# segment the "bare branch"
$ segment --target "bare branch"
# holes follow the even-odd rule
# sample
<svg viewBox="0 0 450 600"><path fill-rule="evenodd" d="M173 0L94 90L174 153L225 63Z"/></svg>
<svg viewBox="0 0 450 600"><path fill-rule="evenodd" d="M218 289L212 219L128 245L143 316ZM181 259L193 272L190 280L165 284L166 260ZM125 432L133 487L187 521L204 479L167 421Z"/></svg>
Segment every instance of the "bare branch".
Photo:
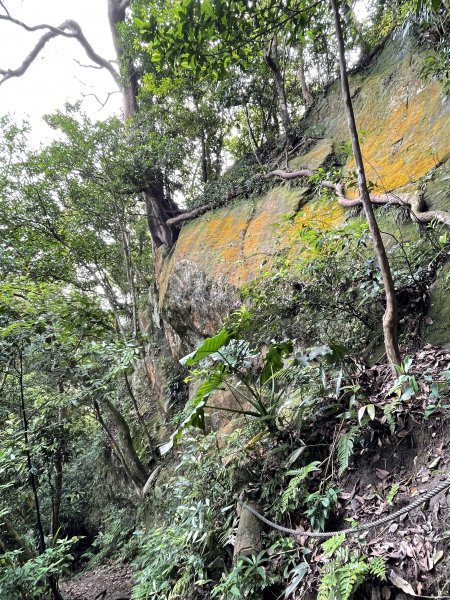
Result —
<svg viewBox="0 0 450 600"><path fill-rule="evenodd" d="M78 60L74 58L73 60L81 67L84 68L89 68L93 69L100 70L104 68L99 65L94 65L84 64L82 63Z"/></svg>
<svg viewBox="0 0 450 600"><path fill-rule="evenodd" d="M80 26L76 21L70 20L66 20L56 28L50 25L44 24L33 26L29 26L7 15L0 15L0 19L13 23L24 28L28 31L34 31L44 29L48 30L38 41L32 50L17 69L0 70L0 75L4 76L0 81L0 85L11 78L22 76L27 70L48 42L55 37L61 36L76 39L84 49L88 57L101 68L105 68L112 76L119 87L121 84L119 75L110 62L96 53L85 36Z"/></svg>
<svg viewBox="0 0 450 600"><path fill-rule="evenodd" d="M104 102L101 101L95 93L90 93L84 94L86 93L81 92L82 97L85 98L90 96L94 97L96 101L100 104L100 108L99 111L103 109L107 103L110 97L114 94L120 93L120 91L118 90L114 90L116 91L106 93L108 94Z"/></svg>
<svg viewBox="0 0 450 600"><path fill-rule="evenodd" d="M8 10L4 4L4 3L0 1L0 5L4 10L7 16L10 16L10 14Z"/></svg>
<svg viewBox="0 0 450 600"><path fill-rule="evenodd" d="M166 223L169 226L173 226L193 219L215 208L218 208L224 204L237 197L246 193L245 189L242 187L237 187L226 194L223 198L221 203L216 205L213 203L209 203L196 208L190 211L182 213L178 215L167 220Z"/></svg>
<svg viewBox="0 0 450 600"><path fill-rule="evenodd" d="M0 19L17 25L23 28L27 31L32 32L45 29L52 32L57 35L68 37L73 37L73 33L65 31L62 27L62 25L58 27L54 27L50 25L44 24L39 24L34 26L30 26L21 21L16 19L12 17L8 14L6 15L0 15Z"/></svg>
<svg viewBox="0 0 450 600"><path fill-rule="evenodd" d="M187 221L191 220L205 213L214 208L214 203L209 203L199 207L188 212L182 213L182 214L167 220L166 223L167 225L171 226Z"/></svg>

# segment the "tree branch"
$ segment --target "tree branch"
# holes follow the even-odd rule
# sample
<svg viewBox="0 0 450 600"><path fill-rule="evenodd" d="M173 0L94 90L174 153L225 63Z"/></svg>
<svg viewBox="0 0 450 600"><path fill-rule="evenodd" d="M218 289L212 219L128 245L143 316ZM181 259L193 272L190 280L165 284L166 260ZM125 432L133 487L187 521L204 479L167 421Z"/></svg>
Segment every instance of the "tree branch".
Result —
<svg viewBox="0 0 450 600"><path fill-rule="evenodd" d="M76 39L83 48L90 59L95 63L109 72L118 86L121 86L120 77L110 62L96 53L85 36L79 24L75 21L71 20L67 20L57 27L46 24L41 24L33 26L29 26L22 22L8 15L0 15L0 20L8 21L21 27L31 32L43 29L49 30L40 38L35 46L27 56L19 67L15 69L0 69L0 73L3 77L0 81L0 85L9 79L22 76L28 69L49 41L59 36Z"/></svg>
<svg viewBox="0 0 450 600"><path fill-rule="evenodd" d="M99 65L94 65L84 64L80 61L74 58L73 60L81 67L84 68L88 68L92 69L101 70L102 68L104 68Z"/></svg>
<svg viewBox="0 0 450 600"><path fill-rule="evenodd" d="M121 91L117 90L112 92L108 92L106 98L104 102L101 101L95 93L90 93L84 94L86 93L81 92L81 96L84 98L92 96L100 105L100 109L98 110L102 110L105 106L109 100L109 99L113 94L120 93L120 92Z"/></svg>
<svg viewBox="0 0 450 600"><path fill-rule="evenodd" d="M10 16L10 14L8 10L4 4L4 3L0 1L0 5L4 10L7 16Z"/></svg>
<svg viewBox="0 0 450 600"><path fill-rule="evenodd" d="M187 221L191 220L213 209L214 207L213 203L209 203L191 211L183 213L182 214L167 220L166 223L167 225L171 226Z"/></svg>

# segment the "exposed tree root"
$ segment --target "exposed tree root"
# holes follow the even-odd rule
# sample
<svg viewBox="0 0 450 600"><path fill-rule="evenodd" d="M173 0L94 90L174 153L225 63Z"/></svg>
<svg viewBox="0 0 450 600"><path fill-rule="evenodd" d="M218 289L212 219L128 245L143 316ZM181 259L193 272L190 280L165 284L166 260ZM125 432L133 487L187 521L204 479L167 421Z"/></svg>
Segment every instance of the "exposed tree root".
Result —
<svg viewBox="0 0 450 600"><path fill-rule="evenodd" d="M445 211L433 210L426 210L423 200L417 193L398 194L388 193L381 195L370 195L372 204L406 206L410 208L412 219L422 223L426 223L431 221L436 220L450 227L450 213ZM325 180L321 182L322 186L335 192L340 205L347 208L362 206L362 202L360 198L350 199L345 196L344 188L343 184ZM290 180L305 177L310 177L315 174L313 171L306 169L294 171L274 170L264 176L267 179L274 177L278 177L284 180Z"/></svg>
<svg viewBox="0 0 450 600"><path fill-rule="evenodd" d="M416 193L395 194L389 191L382 195L370 195L371 202L376 205L381 205L404 206L409 208L411 219L417 222L426 223L437 220L450 228L450 212L437 210L427 210L423 199ZM216 205L209 203L174 217L166 221L167 225L171 226L192 220L201 215L222 205L244 193L243 188L239 188L227 194L220 205ZM322 187L332 190L336 195L338 202L342 207L347 208L358 207L362 206L362 202L360 198L351 199L346 197L343 184L325 180L320 183ZM316 174L315 172L307 169L293 171L276 169L264 175L263 179L270 179L273 177L278 177L286 181L301 178L308 178Z"/></svg>
<svg viewBox="0 0 450 600"><path fill-rule="evenodd" d="M239 187L226 194L225 196L220 204L221 205L216 205L211 202L206 204L187 212L182 213L178 215L167 220L166 223L169 227L184 222L189 221L213 209L223 205L237 197L245 193L244 187Z"/></svg>

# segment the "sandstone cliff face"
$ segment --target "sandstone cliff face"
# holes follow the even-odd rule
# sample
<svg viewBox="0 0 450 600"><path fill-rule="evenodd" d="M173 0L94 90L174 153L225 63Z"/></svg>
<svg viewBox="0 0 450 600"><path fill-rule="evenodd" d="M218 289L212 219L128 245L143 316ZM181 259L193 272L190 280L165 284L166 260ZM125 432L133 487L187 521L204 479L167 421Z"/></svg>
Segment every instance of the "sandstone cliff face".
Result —
<svg viewBox="0 0 450 600"><path fill-rule="evenodd" d="M313 218L317 226L328 229L341 222L345 216L343 209L334 202L306 197L306 189L279 185L263 196L240 202L212 211L184 226L173 253L164 261L159 276L159 306L173 354L178 357L192 350L201 339L217 331L224 317L240 305L239 288L271 268L278 252L283 249L292 257L302 252L296 230ZM399 36L389 43L371 67L351 77L351 85L368 177L378 193L387 192L421 191L429 208L450 210L450 101L444 101L439 82L422 80L420 73L423 57ZM339 82L335 82L311 110L304 121L304 136L319 138L309 151L296 157L289 165L293 168L306 167L313 170L347 149L349 137L340 94ZM450 322L439 324L440 343L450 343ZM439 321L441 294L434 299L433 322ZM354 168L353 158L348 158L343 173L349 175ZM293 213L297 216L288 222L283 216Z"/></svg>

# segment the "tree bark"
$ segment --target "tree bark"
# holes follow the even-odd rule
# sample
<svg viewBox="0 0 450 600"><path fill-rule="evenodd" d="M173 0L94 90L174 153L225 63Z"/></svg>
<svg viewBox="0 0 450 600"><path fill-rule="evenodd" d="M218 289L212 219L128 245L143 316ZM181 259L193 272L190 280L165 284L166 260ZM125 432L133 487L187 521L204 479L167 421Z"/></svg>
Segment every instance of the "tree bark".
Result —
<svg viewBox="0 0 450 600"><path fill-rule="evenodd" d="M287 142L290 146L292 142L292 125L289 113L285 87L284 79L279 66L278 59L278 50L277 37L273 36L268 49L265 53L265 59L267 64L271 70L273 75L278 98L282 123Z"/></svg>
<svg viewBox="0 0 450 600"><path fill-rule="evenodd" d="M207 156L206 139L205 130L202 126L200 135L201 141L201 159L202 181L203 183L207 183L208 179L208 163Z"/></svg>
<svg viewBox="0 0 450 600"><path fill-rule="evenodd" d="M53 461L54 471L54 492L52 502L51 536L54 537L59 529L60 523L60 514L62 498L63 470L65 453L67 444L65 428L65 424L67 417L67 410L64 406L59 408L58 413L58 424L60 428L60 438ZM58 383L58 391L61 396L64 394L64 386L61 380Z"/></svg>
<svg viewBox="0 0 450 600"><path fill-rule="evenodd" d="M179 229L171 224L171 220L180 214L180 210L174 202L165 195L164 191L162 173L155 175L155 181L147 183L147 189L142 193L146 208L147 223L152 239L154 247L158 248L164 245L170 249L174 244L178 236Z"/></svg>
<svg viewBox="0 0 450 600"><path fill-rule="evenodd" d="M390 267L382 237L376 220L367 185L362 155L358 137L357 129L350 92L348 77L346 68L345 49L337 0L330 0L334 16L335 29L338 45L340 70L343 102L345 106L355 161L362 205L365 212L382 276L386 299L386 306L383 318L383 329L386 352L388 361L393 368L401 362L401 358L398 340L398 306L395 288Z"/></svg>
<svg viewBox="0 0 450 600"><path fill-rule="evenodd" d="M236 563L239 557L257 554L261 549L262 545L261 538L261 522L249 511L245 505L242 505L240 509L239 521L233 555L233 563Z"/></svg>
<svg viewBox="0 0 450 600"><path fill-rule="evenodd" d="M306 107L309 108L313 105L314 99L312 95L309 90L309 88L306 82L305 72L304 51L303 47L301 45L300 50L299 73L299 77L302 94L304 102Z"/></svg>
<svg viewBox="0 0 450 600"><path fill-rule="evenodd" d="M108 427L101 413L100 406L97 400L94 400L93 403L97 418L106 435L110 442L112 451L114 453L121 464L127 476L133 485L137 495L141 495L141 487L140 483L135 481L133 476L128 466L124 456L112 433Z"/></svg>
<svg viewBox="0 0 450 600"><path fill-rule="evenodd" d="M130 59L125 57L123 51L120 40L118 29L118 24L124 21L126 16L126 10L130 4L130 0L108 0L108 18L114 46L120 71L120 84L123 100L123 112L125 121L136 113L137 109L137 101L138 79L136 71Z"/></svg>
<svg viewBox="0 0 450 600"><path fill-rule="evenodd" d="M122 452L128 468L134 482L142 488L145 484L148 478L148 474L137 454L132 441L130 430L128 424L121 413L109 399L103 396L102 401L105 405L116 427L119 439L121 451Z"/></svg>

